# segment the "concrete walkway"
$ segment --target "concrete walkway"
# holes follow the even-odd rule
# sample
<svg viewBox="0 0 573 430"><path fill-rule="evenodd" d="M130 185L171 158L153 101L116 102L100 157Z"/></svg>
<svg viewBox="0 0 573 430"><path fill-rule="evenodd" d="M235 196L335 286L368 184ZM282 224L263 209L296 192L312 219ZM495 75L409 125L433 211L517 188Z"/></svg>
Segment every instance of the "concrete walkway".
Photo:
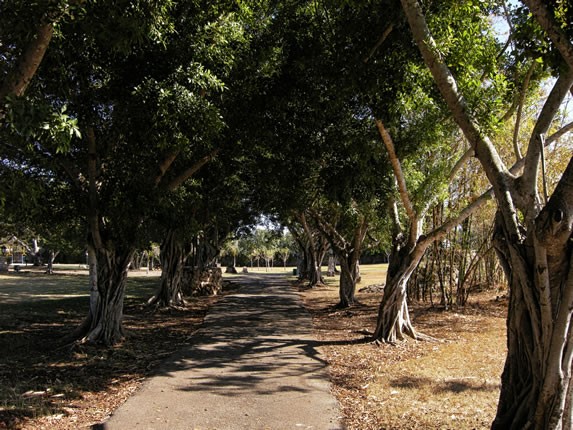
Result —
<svg viewBox="0 0 573 430"><path fill-rule="evenodd" d="M318 344L313 336L311 317L302 306L298 295L288 285L283 276L263 274L249 274L236 279L242 286L238 291L221 299L210 310L201 329L192 338L189 347L175 354L162 365L156 376L151 377L136 394L114 413L112 417L99 428L115 430L175 429L200 430L315 429L320 430L343 429L338 420L338 405L330 392L326 365L316 348Z"/></svg>

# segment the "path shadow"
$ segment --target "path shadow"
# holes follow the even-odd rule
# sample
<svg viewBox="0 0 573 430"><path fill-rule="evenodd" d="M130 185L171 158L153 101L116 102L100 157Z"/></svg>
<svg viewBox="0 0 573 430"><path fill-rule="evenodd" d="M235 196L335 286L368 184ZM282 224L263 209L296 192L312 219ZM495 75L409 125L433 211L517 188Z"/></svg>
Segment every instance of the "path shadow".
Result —
<svg viewBox="0 0 573 430"><path fill-rule="evenodd" d="M301 304L299 296L288 284L283 276L271 274L250 274L232 279L242 286L233 294L222 298L209 312L202 327L193 337L190 347L177 353L159 367L155 375L170 377L181 371L187 372L188 380L181 390L202 392L227 396L239 396L246 392L266 395L281 391L291 391L304 393L310 390L306 382L295 386L282 384L281 380L292 377L311 381L324 378L323 371L327 364L317 348L332 342L321 342L314 339L311 316Z"/></svg>

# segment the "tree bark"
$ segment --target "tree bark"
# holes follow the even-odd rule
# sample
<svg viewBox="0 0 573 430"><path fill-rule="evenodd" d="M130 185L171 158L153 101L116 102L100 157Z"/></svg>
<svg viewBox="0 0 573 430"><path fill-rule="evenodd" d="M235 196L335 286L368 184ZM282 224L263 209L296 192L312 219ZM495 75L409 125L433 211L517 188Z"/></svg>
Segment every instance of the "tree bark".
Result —
<svg viewBox="0 0 573 430"><path fill-rule="evenodd" d="M123 305L128 268L135 252L135 248L125 248L119 251L96 247L92 242L89 246L94 252L96 264L90 257L90 282L97 282L96 288L91 284L90 299L90 307L88 315L80 327L74 332L73 337L87 343L102 344L108 346L115 344L123 338L124 334L122 323L123 315ZM96 274L91 274L95 264Z"/></svg>
<svg viewBox="0 0 573 430"><path fill-rule="evenodd" d="M162 271L160 285L156 293L148 302L149 305L155 305L161 308L172 307L181 307L186 305L183 295L181 281L183 273L184 253L184 246L177 238L177 234L174 229L170 229L161 245L161 255L160 253Z"/></svg>
<svg viewBox="0 0 573 430"><path fill-rule="evenodd" d="M27 88L42 61L53 35L53 24L50 22L40 24L37 29L32 39L24 49L14 68L8 75L0 87L0 101L3 101L6 96L22 96ZM4 114L3 110L0 110L0 119Z"/></svg>
<svg viewBox="0 0 573 430"><path fill-rule="evenodd" d="M355 304L355 294L359 271L358 260L359 256L355 255L355 253L351 253L350 255L344 257L339 255L341 271L340 275L339 294L340 301L337 307L342 308L346 308Z"/></svg>

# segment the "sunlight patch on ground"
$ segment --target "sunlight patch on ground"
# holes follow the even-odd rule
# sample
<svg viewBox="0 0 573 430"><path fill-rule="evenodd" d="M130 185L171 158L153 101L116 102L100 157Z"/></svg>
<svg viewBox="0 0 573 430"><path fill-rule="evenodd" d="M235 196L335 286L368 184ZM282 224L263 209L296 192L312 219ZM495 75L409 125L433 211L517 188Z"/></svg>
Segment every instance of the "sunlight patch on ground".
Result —
<svg viewBox="0 0 573 430"><path fill-rule="evenodd" d="M496 410L500 386L500 378L505 350L504 321L500 317L484 321L480 331L465 333L454 342L441 343L422 345L422 350L415 356L386 367L379 367L375 380L364 392L370 401L379 404L378 422L391 427L400 425L403 417L407 417L413 428L433 428L437 422L452 428L461 429L489 428Z"/></svg>

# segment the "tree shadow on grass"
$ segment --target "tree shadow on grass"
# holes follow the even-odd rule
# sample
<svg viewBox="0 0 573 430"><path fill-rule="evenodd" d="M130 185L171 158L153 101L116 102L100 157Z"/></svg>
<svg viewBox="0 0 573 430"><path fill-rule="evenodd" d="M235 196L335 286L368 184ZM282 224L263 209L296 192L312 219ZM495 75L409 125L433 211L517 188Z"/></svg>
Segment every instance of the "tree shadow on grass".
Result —
<svg viewBox="0 0 573 430"><path fill-rule="evenodd" d="M426 389L429 387L433 393L437 394L448 393L461 393L469 391L484 392L490 392L499 391L500 386L499 383L492 383L471 377L467 378L453 378L441 381L437 379L425 377L404 376L399 378L391 379L389 383L393 388L410 389Z"/></svg>
<svg viewBox="0 0 573 430"><path fill-rule="evenodd" d="M83 345L62 345L61 340L80 324L87 314L90 298L86 295L66 295L76 289L76 284L56 284L51 287L49 283L23 286L25 293L9 303L0 302L0 428L18 428L31 419L51 415L67 415L74 410L93 406L87 406L86 393L107 393L110 389L115 390L123 383L144 377L168 355L184 344L201 323L211 298L192 299L189 309L152 314L144 311L144 299L154 287L151 281L129 279L128 290L132 292L126 296L124 324L127 336L124 342L112 348ZM46 276L49 282L74 280L80 276L56 277ZM38 291L47 297L29 296ZM85 278L80 284L86 286Z"/></svg>

